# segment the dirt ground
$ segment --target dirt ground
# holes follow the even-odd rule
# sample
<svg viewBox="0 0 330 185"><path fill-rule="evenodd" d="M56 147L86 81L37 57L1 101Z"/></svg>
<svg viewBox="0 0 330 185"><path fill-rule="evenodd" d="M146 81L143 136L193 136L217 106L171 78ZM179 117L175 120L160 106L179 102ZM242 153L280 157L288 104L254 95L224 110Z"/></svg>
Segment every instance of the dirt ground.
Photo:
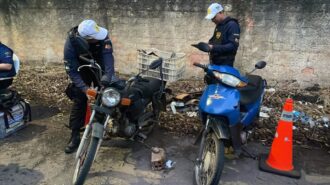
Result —
<svg viewBox="0 0 330 185"><path fill-rule="evenodd" d="M57 109L36 105L32 106L34 120L25 128L7 138L0 141L0 185L70 185L73 172L74 154L68 155L62 152L69 138L69 130L63 125L68 119L68 115L64 115ZM194 136L178 136L163 130L162 128L156 128L150 137L147 142L151 146L156 146L165 148L168 159L176 162L175 168L170 170L156 171L151 171L150 160L151 152L141 144L119 139L105 141L102 146L95 163L94 163L85 184L120 185L193 185L193 161L196 156L197 147L193 145L194 140ZM296 167L300 168L302 173L302 178L298 180L266 173L258 170L258 161L249 158L245 158L237 160L231 160L227 159L221 182L221 184L231 185L278 184L297 184L301 185L318 184L330 184L330 165L329 154L319 149L306 149L295 147L294 150L295 162ZM248 146L253 154L267 153L269 148L265 147L259 143L250 143Z"/></svg>

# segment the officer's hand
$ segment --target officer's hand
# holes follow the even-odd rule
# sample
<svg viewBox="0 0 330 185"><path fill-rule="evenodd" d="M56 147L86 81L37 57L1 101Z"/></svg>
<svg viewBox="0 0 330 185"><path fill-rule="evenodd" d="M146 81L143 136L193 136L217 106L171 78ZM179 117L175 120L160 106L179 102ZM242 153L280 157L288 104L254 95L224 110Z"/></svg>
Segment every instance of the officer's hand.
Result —
<svg viewBox="0 0 330 185"><path fill-rule="evenodd" d="M211 49L208 43L202 42L197 43L199 44L194 44L191 46L195 47L200 50L206 52L210 52L211 50Z"/></svg>

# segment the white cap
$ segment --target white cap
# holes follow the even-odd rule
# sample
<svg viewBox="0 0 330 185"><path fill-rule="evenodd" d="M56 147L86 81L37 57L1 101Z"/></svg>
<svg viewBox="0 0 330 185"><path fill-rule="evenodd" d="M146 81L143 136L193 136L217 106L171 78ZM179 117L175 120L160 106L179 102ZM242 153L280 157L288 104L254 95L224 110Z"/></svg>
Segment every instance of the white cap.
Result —
<svg viewBox="0 0 330 185"><path fill-rule="evenodd" d="M220 4L216 3L212 3L208 8L207 13L207 17L206 15L205 19L209 19L209 20L213 19L216 15L218 13L224 10L223 9L223 8Z"/></svg>
<svg viewBox="0 0 330 185"><path fill-rule="evenodd" d="M85 20L81 22L78 27L78 32L80 36L85 37L90 37L97 40L101 40L105 39L108 34L108 30L104 28L97 25L95 21L91 20Z"/></svg>

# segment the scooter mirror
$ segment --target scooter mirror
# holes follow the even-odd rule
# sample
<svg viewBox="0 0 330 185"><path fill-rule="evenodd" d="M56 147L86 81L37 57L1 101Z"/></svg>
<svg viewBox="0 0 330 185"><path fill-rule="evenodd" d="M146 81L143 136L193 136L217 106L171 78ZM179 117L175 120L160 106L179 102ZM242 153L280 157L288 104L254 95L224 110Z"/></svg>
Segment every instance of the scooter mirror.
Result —
<svg viewBox="0 0 330 185"><path fill-rule="evenodd" d="M156 60L155 60L149 65L149 69L155 69L162 65L163 60L164 59L160 58Z"/></svg>
<svg viewBox="0 0 330 185"><path fill-rule="evenodd" d="M210 48L208 44L203 42L199 42L198 44L194 44L190 45L202 51L206 52L210 52L211 49Z"/></svg>
<svg viewBox="0 0 330 185"><path fill-rule="evenodd" d="M261 69L265 67L267 63L264 61L260 61L256 63L255 66L256 69Z"/></svg>

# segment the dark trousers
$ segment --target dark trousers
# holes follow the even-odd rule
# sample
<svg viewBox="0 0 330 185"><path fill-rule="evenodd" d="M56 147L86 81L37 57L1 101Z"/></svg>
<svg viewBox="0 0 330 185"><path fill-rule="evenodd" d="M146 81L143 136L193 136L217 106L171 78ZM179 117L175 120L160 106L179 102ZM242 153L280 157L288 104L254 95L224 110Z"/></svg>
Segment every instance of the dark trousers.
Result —
<svg viewBox="0 0 330 185"><path fill-rule="evenodd" d="M72 130L72 132L79 132L80 128L81 128L84 126L86 111L87 102L87 98L84 92L83 92L78 88L74 86L70 86L66 93L71 100L72 98L73 104L71 110L69 121L69 125ZM70 93L72 94L68 94L68 92Z"/></svg>
<svg viewBox="0 0 330 185"><path fill-rule="evenodd" d="M9 79L5 80L0 80L0 90L5 89L6 89L12 84L13 80L14 79Z"/></svg>

